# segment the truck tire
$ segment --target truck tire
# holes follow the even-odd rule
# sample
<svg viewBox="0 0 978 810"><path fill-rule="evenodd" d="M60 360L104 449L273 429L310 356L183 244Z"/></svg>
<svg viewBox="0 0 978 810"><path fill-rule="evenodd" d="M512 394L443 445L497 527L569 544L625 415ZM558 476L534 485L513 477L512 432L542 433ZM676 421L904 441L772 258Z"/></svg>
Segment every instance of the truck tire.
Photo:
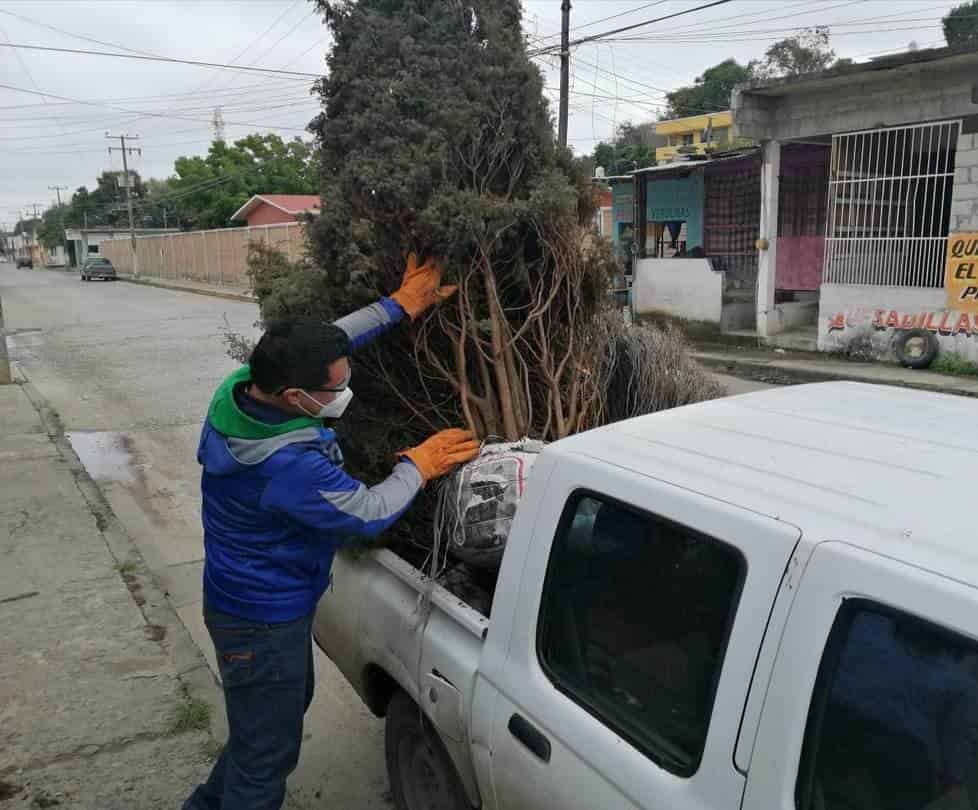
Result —
<svg viewBox="0 0 978 810"><path fill-rule="evenodd" d="M894 345L894 352L898 360L903 366L913 369L927 369L937 357L939 350L939 344L935 336L929 331L922 329L912 329L898 333Z"/></svg>
<svg viewBox="0 0 978 810"><path fill-rule="evenodd" d="M397 810L473 810L452 762L440 739L427 720L423 719L416 703L400 689L393 697L387 711L385 731L385 758L393 801Z"/></svg>

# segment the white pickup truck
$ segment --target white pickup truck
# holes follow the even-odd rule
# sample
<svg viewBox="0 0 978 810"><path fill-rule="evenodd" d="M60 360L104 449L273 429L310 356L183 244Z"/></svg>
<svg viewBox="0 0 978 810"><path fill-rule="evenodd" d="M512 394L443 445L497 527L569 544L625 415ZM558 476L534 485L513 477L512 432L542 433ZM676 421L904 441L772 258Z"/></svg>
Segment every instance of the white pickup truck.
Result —
<svg viewBox="0 0 978 810"><path fill-rule="evenodd" d="M388 549L339 557L316 619L315 638L373 711L386 717L386 755L393 796L398 810L611 810L615 808L841 810L947 810L978 806L978 429L978 404L971 400L892 388L833 383L787 388L700 404L627 421L554 443L537 460L508 538L488 619Z"/></svg>

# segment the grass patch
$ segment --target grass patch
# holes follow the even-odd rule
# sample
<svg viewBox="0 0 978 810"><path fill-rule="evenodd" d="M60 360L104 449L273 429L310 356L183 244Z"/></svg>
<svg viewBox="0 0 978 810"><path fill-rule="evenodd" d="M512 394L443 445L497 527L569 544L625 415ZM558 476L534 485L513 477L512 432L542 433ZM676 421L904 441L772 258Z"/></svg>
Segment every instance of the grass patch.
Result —
<svg viewBox="0 0 978 810"><path fill-rule="evenodd" d="M137 563L130 560L115 564L115 569L122 575L134 573L137 568Z"/></svg>
<svg viewBox="0 0 978 810"><path fill-rule="evenodd" d="M190 698L176 707L171 725L171 733L176 734L209 729L212 711L212 707L206 702Z"/></svg>
<svg viewBox="0 0 978 810"><path fill-rule="evenodd" d="M209 761L215 761L220 755L223 749L224 745L216 739L210 737L201 744L201 754Z"/></svg>
<svg viewBox="0 0 978 810"><path fill-rule="evenodd" d="M962 376L978 376L978 365L959 353L953 352L941 352L930 367L930 370L939 373Z"/></svg>

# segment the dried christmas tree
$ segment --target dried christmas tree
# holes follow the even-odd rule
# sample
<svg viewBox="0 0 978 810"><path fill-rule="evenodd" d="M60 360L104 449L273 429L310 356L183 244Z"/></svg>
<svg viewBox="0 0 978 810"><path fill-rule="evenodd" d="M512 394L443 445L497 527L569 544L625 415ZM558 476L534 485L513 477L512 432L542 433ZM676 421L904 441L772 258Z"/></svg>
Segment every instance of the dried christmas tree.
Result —
<svg viewBox="0 0 978 810"><path fill-rule="evenodd" d="M688 358L677 332L630 330L610 305L609 291L614 262L609 246L586 228L593 208L589 178L580 175L568 151L556 148L541 75L526 55L519 0L360 0L356 2L318 2L334 38L327 76L317 84L324 111L313 125L321 148L323 213L310 228L310 261L294 265L261 250L253 263L254 282L264 318L296 316L336 318L397 288L408 251L444 258L447 280L459 285L458 297L355 359L356 406L345 421L357 427L343 438L353 469L364 475L386 471L392 452L445 425L467 424L483 437L555 439L615 419L714 395L717 390ZM655 361L668 356L669 368Z"/></svg>

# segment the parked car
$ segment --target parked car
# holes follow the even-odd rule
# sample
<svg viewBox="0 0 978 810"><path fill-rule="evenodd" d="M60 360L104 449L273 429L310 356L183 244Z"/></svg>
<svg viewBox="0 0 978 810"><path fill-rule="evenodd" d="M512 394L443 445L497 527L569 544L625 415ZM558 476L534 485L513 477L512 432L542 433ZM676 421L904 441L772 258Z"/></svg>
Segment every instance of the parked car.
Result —
<svg viewBox="0 0 978 810"><path fill-rule="evenodd" d="M978 783L978 558L975 554L973 469L978 440L962 426L976 422L978 404L963 398L849 382L778 389L698 404L628 420L552 443L535 462L512 524L487 610L445 577L386 548L338 554L315 620L314 637L375 714L386 717L386 762L397 810L530 810L741 810L972 806L966 797ZM429 556L444 566L443 550Z"/></svg>
<svg viewBox="0 0 978 810"><path fill-rule="evenodd" d="M110 260L101 257L87 259L82 266L81 271L81 280L86 281L97 279L115 280L117 277L116 271Z"/></svg>
<svg viewBox="0 0 978 810"><path fill-rule="evenodd" d="M31 257L18 257L16 261L16 268L24 268L33 269L33 262Z"/></svg>

